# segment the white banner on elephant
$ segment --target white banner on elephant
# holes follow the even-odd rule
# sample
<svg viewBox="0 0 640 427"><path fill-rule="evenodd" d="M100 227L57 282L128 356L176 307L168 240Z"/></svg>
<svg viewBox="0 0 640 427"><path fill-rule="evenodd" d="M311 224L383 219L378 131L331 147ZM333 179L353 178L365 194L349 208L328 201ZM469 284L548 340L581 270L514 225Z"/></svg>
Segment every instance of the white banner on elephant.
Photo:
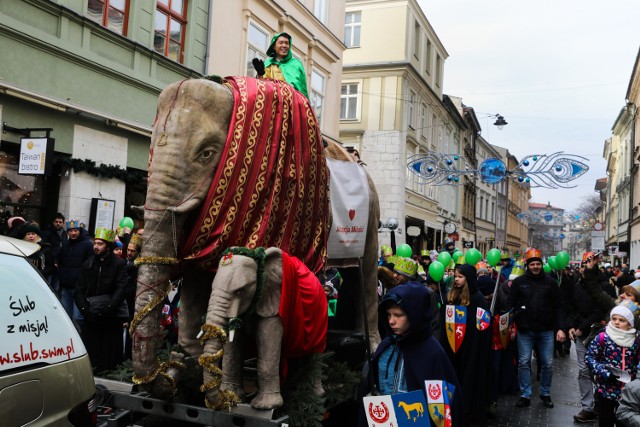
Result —
<svg viewBox="0 0 640 427"><path fill-rule="evenodd" d="M330 159L326 159L330 172L330 200L332 211L332 224L328 241L327 254L329 259L362 258L364 253L369 212L369 187L366 174L363 167L356 163Z"/></svg>

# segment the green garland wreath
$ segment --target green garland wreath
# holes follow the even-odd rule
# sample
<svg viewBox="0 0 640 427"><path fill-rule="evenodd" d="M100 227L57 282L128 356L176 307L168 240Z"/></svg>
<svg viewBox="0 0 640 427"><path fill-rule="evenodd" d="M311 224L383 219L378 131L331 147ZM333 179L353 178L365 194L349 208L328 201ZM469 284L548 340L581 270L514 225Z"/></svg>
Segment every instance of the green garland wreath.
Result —
<svg viewBox="0 0 640 427"><path fill-rule="evenodd" d="M87 159L80 159L68 157L58 157L53 162L69 167L76 173L81 172L85 172L93 176L109 179L113 178L118 179L128 184L140 183L146 179L147 175L146 171L129 170L120 168L121 167L109 164L107 165L103 164L97 165L95 161Z"/></svg>

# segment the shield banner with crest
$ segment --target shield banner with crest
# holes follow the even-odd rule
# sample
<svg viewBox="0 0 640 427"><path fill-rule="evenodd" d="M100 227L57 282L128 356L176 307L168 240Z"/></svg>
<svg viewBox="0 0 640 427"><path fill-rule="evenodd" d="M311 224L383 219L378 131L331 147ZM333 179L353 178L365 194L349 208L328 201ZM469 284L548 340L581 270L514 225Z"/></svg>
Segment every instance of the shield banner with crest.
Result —
<svg viewBox="0 0 640 427"><path fill-rule="evenodd" d="M453 352L457 352L463 341L466 330L467 310L465 306L451 305L447 305L445 312L445 324L448 341Z"/></svg>
<svg viewBox="0 0 640 427"><path fill-rule="evenodd" d="M489 328L490 324L490 313L489 311L479 307L477 307L476 312L476 328L481 331L483 331Z"/></svg>
<svg viewBox="0 0 640 427"><path fill-rule="evenodd" d="M504 349L507 347L509 340L509 328L512 322L512 312L510 311L500 316L499 321L499 330L500 340Z"/></svg>
<svg viewBox="0 0 640 427"><path fill-rule="evenodd" d="M450 403L453 397L453 391L454 387L445 381L439 380L425 380L425 388L427 399L427 405L430 418L437 427L451 427L452 423L451 408Z"/></svg>

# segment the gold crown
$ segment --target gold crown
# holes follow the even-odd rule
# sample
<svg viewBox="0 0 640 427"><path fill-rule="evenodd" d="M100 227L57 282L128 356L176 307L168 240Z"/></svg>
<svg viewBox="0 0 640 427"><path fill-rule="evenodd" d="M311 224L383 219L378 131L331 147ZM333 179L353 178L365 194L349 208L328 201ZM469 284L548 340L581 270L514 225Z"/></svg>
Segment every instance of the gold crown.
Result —
<svg viewBox="0 0 640 427"><path fill-rule="evenodd" d="M66 226L67 230L72 229L84 228L84 224L79 222L78 220L70 220L66 222Z"/></svg>
<svg viewBox="0 0 640 427"><path fill-rule="evenodd" d="M398 257L394 263L394 270L399 273L411 278L415 277L416 273L417 273L418 265L415 261L410 258L406 258Z"/></svg>
<svg viewBox="0 0 640 427"><path fill-rule="evenodd" d="M142 246L142 241L140 236L137 233L132 235L130 240L129 243L134 244L139 250Z"/></svg>
<svg viewBox="0 0 640 427"><path fill-rule="evenodd" d="M95 230L95 239L99 239L112 243L115 241L115 231L113 230L108 229L100 227Z"/></svg>

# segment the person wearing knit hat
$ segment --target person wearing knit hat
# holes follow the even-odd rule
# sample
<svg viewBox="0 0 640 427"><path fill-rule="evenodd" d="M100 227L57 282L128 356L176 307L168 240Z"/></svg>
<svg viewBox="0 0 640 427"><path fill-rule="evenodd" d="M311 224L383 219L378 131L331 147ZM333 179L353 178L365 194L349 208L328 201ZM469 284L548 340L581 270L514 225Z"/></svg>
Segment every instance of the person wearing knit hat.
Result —
<svg viewBox="0 0 640 427"><path fill-rule="evenodd" d="M51 251L50 245L42 240L40 228L34 223L27 223L20 228L19 233L19 238L26 241L37 244L40 248L35 253L31 254L28 258L31 262L45 278L49 277L55 270L55 264L53 255Z"/></svg>
<svg viewBox="0 0 640 427"><path fill-rule="evenodd" d="M635 324L634 320L634 316L631 310L625 305L620 304L613 308L610 313L610 318L613 319L614 315L618 315L624 317L629 324L631 328L634 328Z"/></svg>
<svg viewBox="0 0 640 427"><path fill-rule="evenodd" d="M9 237L13 237L20 238L18 234L21 228L26 222L24 218L19 216L8 218L7 223L8 229L7 234Z"/></svg>
<svg viewBox="0 0 640 427"><path fill-rule="evenodd" d="M611 426L616 425L616 418L615 414L625 381L621 379L621 374L625 373L629 375L631 379L635 379L640 358L638 351L640 347L640 342L636 335L634 316L627 306L619 305L611 310L611 319L604 331L596 335L594 339L590 342L585 355L585 362L593 375L595 386L595 394L598 399L599 417L599 426Z"/></svg>

